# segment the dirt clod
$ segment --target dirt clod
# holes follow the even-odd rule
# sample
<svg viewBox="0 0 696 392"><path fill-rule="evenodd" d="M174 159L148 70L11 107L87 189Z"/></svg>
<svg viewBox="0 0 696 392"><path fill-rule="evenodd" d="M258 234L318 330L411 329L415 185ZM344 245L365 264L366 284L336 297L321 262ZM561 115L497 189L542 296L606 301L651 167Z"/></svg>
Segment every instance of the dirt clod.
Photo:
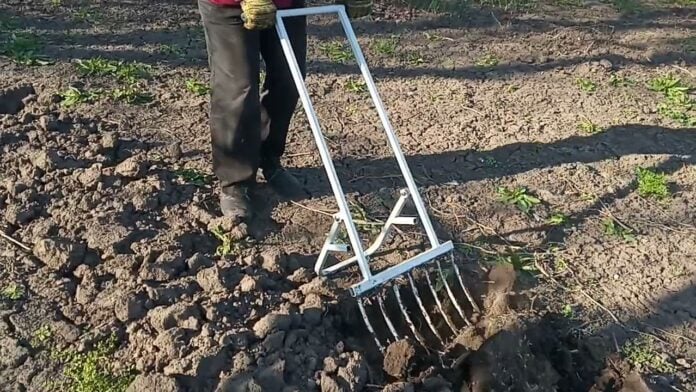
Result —
<svg viewBox="0 0 696 392"><path fill-rule="evenodd" d="M412 364L416 353L415 343L410 340L404 339L391 343L387 348L383 362L383 367L387 374L397 378L403 378L407 373Z"/></svg>
<svg viewBox="0 0 696 392"><path fill-rule="evenodd" d="M46 265L54 270L64 272L69 272L75 269L84 260L86 252L86 247L82 244L78 244L63 238L48 238L37 241L33 250L34 255Z"/></svg>
<svg viewBox="0 0 696 392"><path fill-rule="evenodd" d="M142 374L137 376L125 392L142 392L146 391L169 392L179 392L184 390L175 378L159 374L150 374L144 375Z"/></svg>
<svg viewBox="0 0 696 392"><path fill-rule="evenodd" d="M19 341L10 337L5 337L0 340L0 369L16 367L20 365L27 359L29 352L26 348L20 345Z"/></svg>
<svg viewBox="0 0 696 392"><path fill-rule="evenodd" d="M197 305L182 302L178 302L170 306L162 306L154 308L148 312L150 323L157 331L162 331L179 326L183 328L194 329L198 329L201 316L200 309Z"/></svg>
<svg viewBox="0 0 696 392"><path fill-rule="evenodd" d="M257 289L258 286L257 281L253 276L245 275L240 282L238 286L240 291L244 293L251 292Z"/></svg>
<svg viewBox="0 0 696 392"><path fill-rule="evenodd" d="M292 321L292 317L288 314L276 313L275 312L267 315L262 318L254 324L253 329L256 336L260 338L265 338L270 332L275 331L283 331L287 330L290 326Z"/></svg>

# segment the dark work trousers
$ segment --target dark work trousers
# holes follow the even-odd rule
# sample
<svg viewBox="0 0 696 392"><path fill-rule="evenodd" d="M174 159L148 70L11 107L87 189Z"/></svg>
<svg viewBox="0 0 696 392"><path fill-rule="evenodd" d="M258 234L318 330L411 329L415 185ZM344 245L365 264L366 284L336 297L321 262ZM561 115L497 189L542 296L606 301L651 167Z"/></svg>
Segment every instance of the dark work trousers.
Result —
<svg viewBox="0 0 696 392"><path fill-rule="evenodd" d="M280 164L280 158L284 153L289 125L298 101L298 94L279 41L275 28L259 31L251 31L244 28L240 8L214 6L206 0L199 0L198 4L205 33L211 79L210 127L211 131L213 169L223 188L234 184L254 181L258 169L272 170ZM306 65L306 17L283 18L294 51L304 78ZM266 68L265 82L260 89L260 59L262 55Z"/></svg>

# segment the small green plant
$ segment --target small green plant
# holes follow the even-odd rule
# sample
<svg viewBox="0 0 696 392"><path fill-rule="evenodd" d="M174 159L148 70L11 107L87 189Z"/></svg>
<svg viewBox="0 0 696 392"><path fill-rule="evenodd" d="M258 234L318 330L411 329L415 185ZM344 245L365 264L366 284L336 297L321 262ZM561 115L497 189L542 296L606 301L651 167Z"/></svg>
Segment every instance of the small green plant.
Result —
<svg viewBox="0 0 696 392"><path fill-rule="evenodd" d="M387 56L393 56L397 51L398 43L398 39L394 37L388 38L381 38L374 41L373 46L373 50L382 55Z"/></svg>
<svg viewBox="0 0 696 392"><path fill-rule="evenodd" d="M121 82L129 84L133 84L138 80L150 77L150 66L135 62L128 63L121 61L108 60L100 57L95 58L77 60L76 64L78 69L83 76L114 76Z"/></svg>
<svg viewBox="0 0 696 392"><path fill-rule="evenodd" d="M596 134L602 132L602 128L590 120L588 119L583 119L578 125L578 129L584 133L591 134Z"/></svg>
<svg viewBox="0 0 696 392"><path fill-rule="evenodd" d="M176 170L176 174L186 182L195 186L202 187L208 184L212 181L211 177L197 170L193 169L182 169L177 171Z"/></svg>
<svg viewBox="0 0 696 392"><path fill-rule="evenodd" d="M359 80L349 79L346 83L345 87L347 91L354 93L363 93L367 92L367 87L365 82L361 80Z"/></svg>
<svg viewBox="0 0 696 392"><path fill-rule="evenodd" d="M19 300L23 298L25 294L25 288L21 284L13 283L7 285L0 293L0 297L15 301Z"/></svg>
<svg viewBox="0 0 696 392"><path fill-rule="evenodd" d="M576 85L583 91L589 94L596 92L597 88L597 87L596 83L588 79L584 78L579 78L577 79L576 80Z"/></svg>
<svg viewBox="0 0 696 392"><path fill-rule="evenodd" d="M649 338L639 338L625 343L621 349L621 352L628 362L630 362L633 366L647 368L663 373L671 373L677 370L675 366L666 361L663 357L656 352L653 340Z"/></svg>
<svg viewBox="0 0 696 392"><path fill-rule="evenodd" d="M0 16L0 33L9 32L18 28L19 27L19 23L17 19L18 18L12 17Z"/></svg>
<svg viewBox="0 0 696 392"><path fill-rule="evenodd" d="M370 216L366 208L361 204L357 202L350 202L351 210L351 214L355 222L357 228L362 232L372 235L376 235L380 233L383 224L376 222Z"/></svg>
<svg viewBox="0 0 696 392"><path fill-rule="evenodd" d="M569 217L563 213L559 212L556 212L551 215L547 222L549 224L555 226L561 226L567 224L569 220Z"/></svg>
<svg viewBox="0 0 696 392"><path fill-rule="evenodd" d="M632 80L624 76L621 76L616 74L612 74L610 77L609 84L613 87L629 87L635 85L635 81Z"/></svg>
<svg viewBox="0 0 696 392"><path fill-rule="evenodd" d="M239 241L234 241L230 234L225 232L221 227L217 227L210 232L220 241L220 245L216 248L216 256L225 257L229 255L238 255L245 247L243 242Z"/></svg>
<svg viewBox="0 0 696 392"><path fill-rule="evenodd" d="M541 203L541 200L534 196L528 193L527 189L523 187L519 187L511 190L505 187L497 187L496 191L499 197L499 200L506 204L515 205L518 209L526 214L530 213L535 206Z"/></svg>
<svg viewBox="0 0 696 392"><path fill-rule="evenodd" d="M326 42L319 45L319 50L332 61L342 63L347 63L354 59L353 52L342 43L338 41L332 41L330 42Z"/></svg>
<svg viewBox="0 0 696 392"><path fill-rule="evenodd" d="M497 66L499 63L499 59L495 56L491 54L488 54L481 57L476 61L475 65L480 68L491 68Z"/></svg>
<svg viewBox="0 0 696 392"><path fill-rule="evenodd" d="M524 253L503 253L486 258L486 262L490 264L507 264L513 266L516 271L534 274L538 273L539 271L536 265L534 256L532 254Z"/></svg>
<svg viewBox="0 0 696 392"><path fill-rule="evenodd" d="M651 197L660 200L662 200L670 196L670 192L667 181L666 175L662 173L658 173L649 169L639 167L636 172L638 183L638 191L641 196L646 197Z"/></svg>
<svg viewBox="0 0 696 392"><path fill-rule="evenodd" d="M407 51L409 52L405 52L402 56L403 61L407 62L409 65L416 66L422 65L426 63L427 62L425 58L420 52L414 51Z"/></svg>
<svg viewBox="0 0 696 392"><path fill-rule="evenodd" d="M194 79L188 79L186 82L186 89L190 92L196 95L200 96L207 95L210 91L210 86L206 83L204 83Z"/></svg>
<svg viewBox="0 0 696 392"><path fill-rule="evenodd" d="M175 44L161 44L158 49L160 53L167 55L173 55L177 57L183 57L186 53L186 52L185 48Z"/></svg>
<svg viewBox="0 0 696 392"><path fill-rule="evenodd" d="M636 242L635 234L632 229L629 228L616 221L616 220L610 217L603 220L602 224L604 232L608 235L619 238L627 242Z"/></svg>
<svg viewBox="0 0 696 392"><path fill-rule="evenodd" d="M100 76L111 75L115 74L118 69L118 63L116 62L99 57L95 58L85 59L79 59L75 62L78 69L83 76Z"/></svg>
<svg viewBox="0 0 696 392"><path fill-rule="evenodd" d="M566 261L566 260L561 257L557 257L554 262L554 270L556 273L560 273L564 272L568 269L568 265Z"/></svg>
<svg viewBox="0 0 696 392"><path fill-rule="evenodd" d="M53 387L69 392L125 392L135 376L129 371L115 373L111 366L113 354L119 345L115 335L111 335L108 339L99 341L92 350L81 353L70 351L52 351L51 356L64 364L63 373L63 379Z"/></svg>
<svg viewBox="0 0 696 392"><path fill-rule="evenodd" d="M696 116L692 110L696 107L696 103L689 95L691 87L685 84L678 77L668 74L653 79L648 83L648 87L652 90L663 94L664 100L658 106L658 112L664 117L677 121L682 124L688 126L692 126L696 125Z"/></svg>
<svg viewBox="0 0 696 392"><path fill-rule="evenodd" d="M62 4L62 0L50 0L51 5L56 8L60 7Z"/></svg>
<svg viewBox="0 0 696 392"><path fill-rule="evenodd" d="M153 97L148 93L144 91L140 85L136 83L132 83L119 87L112 91L110 95L112 99L130 104L142 104L147 103L152 101Z"/></svg>
<svg viewBox="0 0 696 392"><path fill-rule="evenodd" d="M10 35L9 39L0 46L0 54L4 55L19 64L30 66L43 65L47 65L52 63L39 53L42 47L37 36L31 34L21 33L15 33Z"/></svg>
<svg viewBox="0 0 696 392"><path fill-rule="evenodd" d="M30 342L31 346L36 348L44 346L45 344L49 342L53 335L51 330L48 325L44 325L37 329L34 333Z"/></svg>
<svg viewBox="0 0 696 392"><path fill-rule="evenodd" d="M76 106L77 104L92 103L96 100L99 99L102 93L100 90L90 91L82 90L75 87L70 87L61 94L62 98L62 105L67 108Z"/></svg>
<svg viewBox="0 0 696 392"><path fill-rule="evenodd" d="M573 318L574 315L574 311L573 307L569 304L565 304L561 310L561 314L566 318Z"/></svg>

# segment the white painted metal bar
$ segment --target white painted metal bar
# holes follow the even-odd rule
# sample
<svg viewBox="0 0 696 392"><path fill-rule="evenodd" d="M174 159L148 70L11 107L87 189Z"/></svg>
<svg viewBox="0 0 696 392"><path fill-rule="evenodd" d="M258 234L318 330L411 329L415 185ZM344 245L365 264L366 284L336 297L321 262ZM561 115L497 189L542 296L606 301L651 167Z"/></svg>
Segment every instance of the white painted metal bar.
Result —
<svg viewBox="0 0 696 392"><path fill-rule="evenodd" d="M340 211L340 215L345 225L353 249L357 257L359 267L365 281L372 277L357 230L351 216L348 204L333 163L308 91L306 86L283 21L283 17L302 15L312 11L311 7L300 9L306 12L294 15L278 11L276 18L276 29L280 42L306 114L323 163ZM343 7L339 6L335 9L327 10L321 13L332 12L345 12Z"/></svg>
<svg viewBox="0 0 696 392"><path fill-rule="evenodd" d="M338 13L342 26L350 44L355 57L384 127L390 146L394 153L408 188L411 197L418 212L432 248L437 247L440 243L418 190L407 162L393 128L391 124L384 106L363 54L344 7Z"/></svg>
<svg viewBox="0 0 696 392"><path fill-rule="evenodd" d="M382 283L390 280L402 274L452 250L453 246L452 242L448 241L435 248L426 251L412 258L376 274L366 281L361 282L351 287L351 293L355 296L360 295L378 286Z"/></svg>

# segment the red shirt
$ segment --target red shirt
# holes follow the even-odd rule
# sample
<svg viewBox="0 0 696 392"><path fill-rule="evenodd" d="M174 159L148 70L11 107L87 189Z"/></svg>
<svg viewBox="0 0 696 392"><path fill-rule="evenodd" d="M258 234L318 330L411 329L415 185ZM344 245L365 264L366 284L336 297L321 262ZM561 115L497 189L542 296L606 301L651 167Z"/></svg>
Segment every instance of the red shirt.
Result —
<svg viewBox="0 0 696 392"><path fill-rule="evenodd" d="M239 7L241 0L209 0L212 4L222 6ZM273 1L277 8L281 9L284 8L288 8L292 6L293 0L273 0Z"/></svg>

